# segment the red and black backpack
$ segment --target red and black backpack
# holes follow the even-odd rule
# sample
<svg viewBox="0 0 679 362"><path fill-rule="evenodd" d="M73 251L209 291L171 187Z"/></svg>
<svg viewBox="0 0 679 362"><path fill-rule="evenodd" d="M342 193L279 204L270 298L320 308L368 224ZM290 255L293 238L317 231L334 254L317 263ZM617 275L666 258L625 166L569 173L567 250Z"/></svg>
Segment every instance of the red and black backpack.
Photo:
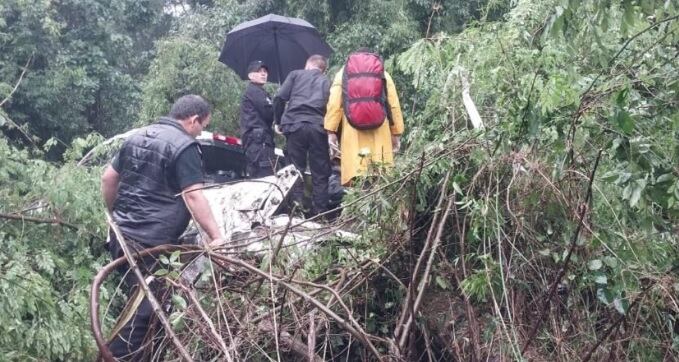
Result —
<svg viewBox="0 0 679 362"><path fill-rule="evenodd" d="M386 93L386 82L383 61L377 54L366 52L356 52L349 55L343 71L342 94L344 113L348 121L354 128L363 130L379 128L387 117L391 124L391 116Z"/></svg>

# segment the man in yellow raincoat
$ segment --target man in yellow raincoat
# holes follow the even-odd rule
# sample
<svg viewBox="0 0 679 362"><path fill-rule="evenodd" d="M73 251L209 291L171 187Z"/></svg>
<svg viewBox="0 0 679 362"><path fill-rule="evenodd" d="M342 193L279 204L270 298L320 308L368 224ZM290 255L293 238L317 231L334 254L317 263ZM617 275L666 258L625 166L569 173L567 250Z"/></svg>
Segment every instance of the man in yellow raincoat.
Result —
<svg viewBox="0 0 679 362"><path fill-rule="evenodd" d="M400 148L400 136L404 130L404 125L402 113L396 89L391 77L385 70L383 80L386 84L386 106L391 119L385 119L379 127L371 129L356 129L347 119L343 104L343 86L344 66L336 75L331 86L326 115L324 119L324 127L328 134L328 140L331 150L338 148L341 153L341 184L347 186L355 176L365 175L370 168L371 163L380 163L386 165L392 165L395 152ZM355 53L364 53L371 54L368 49L362 48ZM341 135L338 146L338 133Z"/></svg>

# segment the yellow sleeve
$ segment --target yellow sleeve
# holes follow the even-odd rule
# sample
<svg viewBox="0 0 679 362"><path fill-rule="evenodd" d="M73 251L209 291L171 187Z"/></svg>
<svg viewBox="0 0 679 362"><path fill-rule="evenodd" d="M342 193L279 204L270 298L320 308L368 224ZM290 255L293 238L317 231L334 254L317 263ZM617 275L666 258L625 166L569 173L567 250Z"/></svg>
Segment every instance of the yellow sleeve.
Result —
<svg viewBox="0 0 679 362"><path fill-rule="evenodd" d="M387 88L387 96L389 105L391 109L392 121L393 124L390 125L390 130L392 135L401 135L404 131L404 123L403 116L396 88L390 74L385 71L385 76Z"/></svg>
<svg viewBox="0 0 679 362"><path fill-rule="evenodd" d="M343 68L336 73L330 89L330 93L324 120L324 127L327 131L336 132L339 128L343 117L342 100L342 80Z"/></svg>

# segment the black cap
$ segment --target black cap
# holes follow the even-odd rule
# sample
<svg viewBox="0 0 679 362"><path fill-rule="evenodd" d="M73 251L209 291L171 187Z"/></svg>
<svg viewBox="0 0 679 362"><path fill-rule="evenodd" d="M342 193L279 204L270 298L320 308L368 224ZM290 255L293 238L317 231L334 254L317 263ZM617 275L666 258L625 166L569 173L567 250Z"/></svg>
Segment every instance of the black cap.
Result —
<svg viewBox="0 0 679 362"><path fill-rule="evenodd" d="M249 64L247 69L247 73L257 72L262 68L266 69L268 72L268 68L264 62L260 60L257 60L253 61Z"/></svg>

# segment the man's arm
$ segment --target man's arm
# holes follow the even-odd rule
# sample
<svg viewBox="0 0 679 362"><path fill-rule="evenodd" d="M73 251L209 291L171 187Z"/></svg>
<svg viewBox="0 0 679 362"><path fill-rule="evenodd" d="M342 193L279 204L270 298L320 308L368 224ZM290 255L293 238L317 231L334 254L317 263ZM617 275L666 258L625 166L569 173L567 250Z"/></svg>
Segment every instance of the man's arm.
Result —
<svg viewBox="0 0 679 362"><path fill-rule="evenodd" d="M204 185L202 183L192 185L183 189L182 194L185 202L194 219L208 235L211 244L216 245L223 243L223 238L207 200L203 194L201 188Z"/></svg>
<svg viewBox="0 0 679 362"><path fill-rule="evenodd" d="M120 179L119 173L109 164L104 171L101 178L101 190L105 204L109 212L112 212L114 203L116 199L118 187Z"/></svg>
<svg viewBox="0 0 679 362"><path fill-rule="evenodd" d="M282 84L273 100L274 120L276 124L280 124L285 108L287 101L289 101L292 89L294 82L294 73L290 73Z"/></svg>
<svg viewBox="0 0 679 362"><path fill-rule="evenodd" d="M276 125L280 125L281 122L282 116L284 112L286 101L277 96L276 96L273 101L274 121Z"/></svg>
<svg viewBox="0 0 679 362"><path fill-rule="evenodd" d="M201 190L204 180L198 146L191 146L185 150L178 156L175 167L175 176L179 186L182 191L182 197L193 218L207 234L213 246L223 243L223 238L207 201Z"/></svg>

